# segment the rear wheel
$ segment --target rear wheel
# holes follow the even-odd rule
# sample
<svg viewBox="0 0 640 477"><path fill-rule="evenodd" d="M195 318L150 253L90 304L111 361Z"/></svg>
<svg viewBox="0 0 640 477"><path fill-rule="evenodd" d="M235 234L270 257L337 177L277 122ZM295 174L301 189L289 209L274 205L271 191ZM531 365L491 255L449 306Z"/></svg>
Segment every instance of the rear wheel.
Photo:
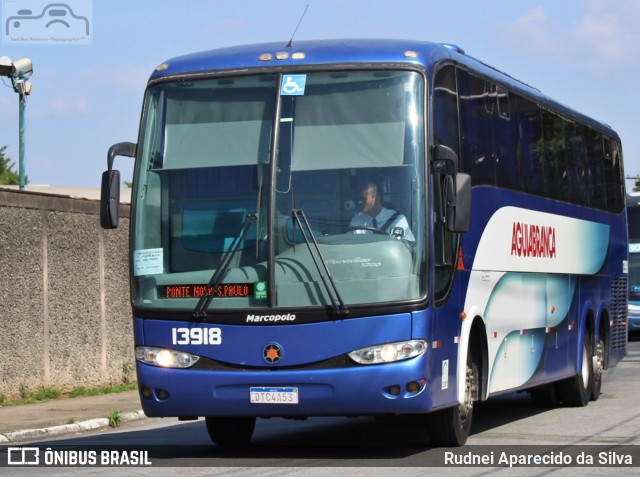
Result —
<svg viewBox="0 0 640 477"><path fill-rule="evenodd" d="M595 401L599 398L601 392L602 378L604 373L605 353L605 345L602 336L599 336L595 352L593 356L593 379L590 400Z"/></svg>
<svg viewBox="0 0 640 477"><path fill-rule="evenodd" d="M559 397L561 401L570 406L583 407L587 405L590 399L593 386L593 377L594 377L590 338L587 334L584 339L581 366L577 375L571 378L562 381L558 383L558 387Z"/></svg>
<svg viewBox="0 0 640 477"><path fill-rule="evenodd" d="M250 440L253 434L256 422L256 418L252 417L205 417L206 427L211 440L217 445L222 446L239 446L246 445Z"/></svg>
<svg viewBox="0 0 640 477"><path fill-rule="evenodd" d="M446 446L461 446L465 444L470 433L473 415L474 401L477 399L479 386L479 378L477 366L472 360L470 351L469 350L467 361L465 383L464 398L462 403L458 403L457 405L434 413L430 415L429 424L429 432L431 439L434 444Z"/></svg>

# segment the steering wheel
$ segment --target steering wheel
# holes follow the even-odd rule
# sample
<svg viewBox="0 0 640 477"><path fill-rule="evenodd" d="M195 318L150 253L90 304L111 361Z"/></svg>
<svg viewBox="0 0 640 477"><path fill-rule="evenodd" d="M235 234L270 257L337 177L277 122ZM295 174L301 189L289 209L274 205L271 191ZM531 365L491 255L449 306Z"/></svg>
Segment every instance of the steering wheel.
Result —
<svg viewBox="0 0 640 477"><path fill-rule="evenodd" d="M364 226L356 225L358 226L353 226L348 228L347 231L348 232L356 230L362 230L369 231L375 234L386 235L390 235L385 231L381 229L370 226Z"/></svg>

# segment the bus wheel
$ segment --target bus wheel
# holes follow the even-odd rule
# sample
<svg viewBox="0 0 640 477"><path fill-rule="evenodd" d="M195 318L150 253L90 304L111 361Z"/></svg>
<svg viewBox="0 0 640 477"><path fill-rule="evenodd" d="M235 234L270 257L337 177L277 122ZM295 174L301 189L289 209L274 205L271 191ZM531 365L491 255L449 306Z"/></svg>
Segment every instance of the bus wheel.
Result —
<svg viewBox="0 0 640 477"><path fill-rule="evenodd" d="M461 446L465 444L470 433L473 414L474 400L477 399L479 386L479 379L477 366L471 361L471 353L469 352L467 361L465 385L464 402L457 405L434 413L430 415L429 424L429 434L433 443L438 445L449 446Z"/></svg>
<svg viewBox="0 0 640 477"><path fill-rule="evenodd" d="M559 396L561 401L570 406L583 407L587 405L591 397L591 393L593 385L593 361L591 351L590 337L586 335L583 342L583 349L581 366L577 375L569 378L558 383Z"/></svg>
<svg viewBox="0 0 640 477"><path fill-rule="evenodd" d="M211 440L218 446L241 446L247 444L250 440L253 434L256 422L256 418L252 417L205 417L206 427Z"/></svg>
<svg viewBox="0 0 640 477"><path fill-rule="evenodd" d="M603 338L600 336L597 343L595 352L593 356L593 379L590 399L594 401L598 400L601 391L602 377L604 372L605 352L605 347Z"/></svg>

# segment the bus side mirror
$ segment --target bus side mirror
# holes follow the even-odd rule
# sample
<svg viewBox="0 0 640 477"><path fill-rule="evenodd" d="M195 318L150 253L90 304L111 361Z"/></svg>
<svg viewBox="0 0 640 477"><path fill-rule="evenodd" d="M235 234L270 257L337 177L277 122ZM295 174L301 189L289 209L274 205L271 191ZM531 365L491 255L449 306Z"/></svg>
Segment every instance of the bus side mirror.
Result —
<svg viewBox="0 0 640 477"><path fill-rule="evenodd" d="M471 178L469 174L459 173L448 182L447 188L455 188L455 190L447 191L447 206L446 225L448 230L455 233L462 233L468 231L470 222L471 200ZM448 199L453 194L452 200Z"/></svg>
<svg viewBox="0 0 640 477"><path fill-rule="evenodd" d="M447 146L443 145L435 145L432 149L432 172L444 175L444 198L446 209L446 226L449 231L455 233L460 233L468 231L470 222L471 200L471 180L470 175L458 172L459 164L459 160L457 155L454 150Z"/></svg>
<svg viewBox="0 0 640 477"><path fill-rule="evenodd" d="M101 227L105 229L114 229L118 227L119 217L120 189L120 174L118 170L109 170L103 172L102 177L101 190L100 219Z"/></svg>
<svg viewBox="0 0 640 477"><path fill-rule="evenodd" d="M457 154L449 147L442 145L435 145L432 149L432 160L431 160L433 172L453 176L457 174L458 168L458 162L459 162Z"/></svg>
<svg viewBox="0 0 640 477"><path fill-rule="evenodd" d="M100 212L100 219L101 227L105 229L114 229L118 227L119 219L120 191L120 174L118 170L112 170L113 162L116 156L122 156L135 157L137 148L137 145L129 142L124 142L115 144L109 148L107 161L109 169L102 174Z"/></svg>

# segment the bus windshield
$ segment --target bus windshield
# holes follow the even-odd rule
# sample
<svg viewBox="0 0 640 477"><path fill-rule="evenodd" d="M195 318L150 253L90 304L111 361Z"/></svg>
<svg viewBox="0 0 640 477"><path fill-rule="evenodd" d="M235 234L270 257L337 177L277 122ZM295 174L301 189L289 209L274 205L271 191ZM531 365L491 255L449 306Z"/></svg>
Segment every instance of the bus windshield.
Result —
<svg viewBox="0 0 640 477"><path fill-rule="evenodd" d="M637 197L633 197L629 196L627 211L628 217L629 251L629 299L635 302L640 301L640 208L637 204Z"/></svg>
<svg viewBox="0 0 640 477"><path fill-rule="evenodd" d="M303 74L237 76L163 82L151 86L147 92L136 169L135 209L133 215L133 302L135 308L193 310L204 295L213 295L206 309L290 307L328 307L337 300L345 306L418 300L426 295L424 137L424 82L421 75L411 71L377 70L316 72Z"/></svg>
<svg viewBox="0 0 640 477"><path fill-rule="evenodd" d="M636 242L629 244L629 299L636 301L640 300L640 243Z"/></svg>

